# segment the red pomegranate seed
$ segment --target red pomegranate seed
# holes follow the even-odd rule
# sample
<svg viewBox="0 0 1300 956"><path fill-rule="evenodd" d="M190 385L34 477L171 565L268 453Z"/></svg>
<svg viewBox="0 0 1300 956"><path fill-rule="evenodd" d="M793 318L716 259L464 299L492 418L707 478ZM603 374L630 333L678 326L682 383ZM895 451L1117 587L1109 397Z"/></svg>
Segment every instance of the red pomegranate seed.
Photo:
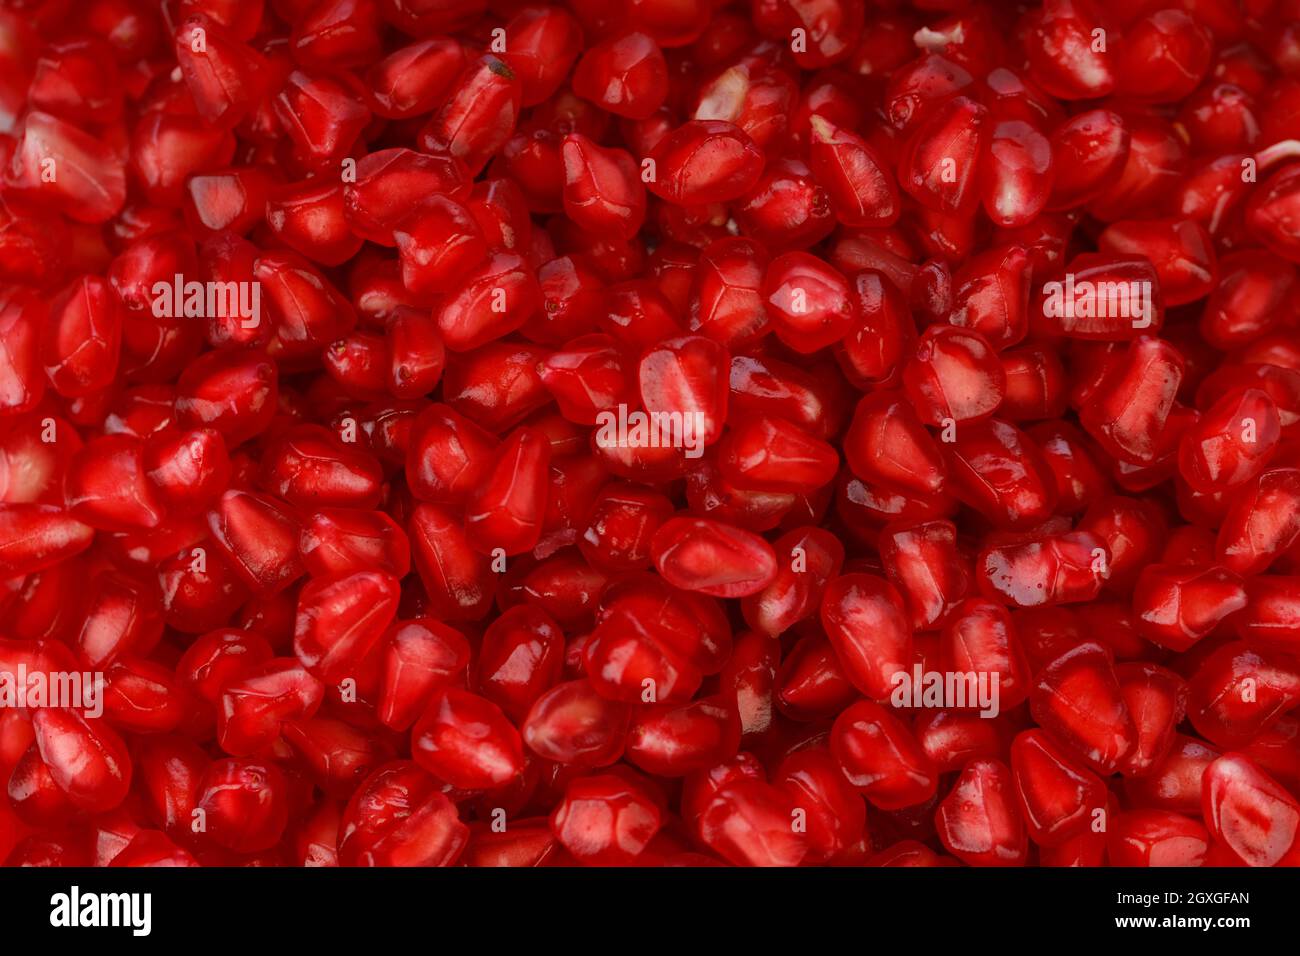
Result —
<svg viewBox="0 0 1300 956"><path fill-rule="evenodd" d="M1297 828L1300 824L1300 806L1294 797L1245 756L1229 754L1217 759L1206 768L1203 789L1203 814L1211 833L1223 843L1233 858L1252 866L1294 865L1297 855Z"/></svg>
<svg viewBox="0 0 1300 956"><path fill-rule="evenodd" d="M1199 821L1167 810L1142 809L1124 813L1114 822L1108 845L1108 859L1115 866L1200 866L1205 864L1209 848L1209 833Z"/></svg>
<svg viewBox="0 0 1300 956"><path fill-rule="evenodd" d="M203 838L234 852L250 853L268 849L278 842L288 822L289 808L288 782L276 765L242 758L228 758L213 762L204 772L197 784L196 809L203 811Z"/></svg>
<svg viewBox="0 0 1300 956"><path fill-rule="evenodd" d="M1193 91L1209 67L1212 49L1210 32L1188 13L1175 9L1158 11L1137 21L1126 34L1117 69L1117 90L1145 100L1158 102L1182 99Z"/></svg>
<svg viewBox="0 0 1300 956"><path fill-rule="evenodd" d="M1030 836L1039 846L1050 847L1059 846L1104 819L1106 807L1106 791L1101 779L1063 753L1044 732L1032 729L1017 736L1011 747L1011 763L1019 801Z"/></svg>
<svg viewBox="0 0 1300 956"><path fill-rule="evenodd" d="M32 725L35 736L35 745L53 783L75 807L90 813L102 813L115 807L126 797L132 777L132 763L122 739L110 728L89 721L75 711L41 708L32 713Z"/></svg>
<svg viewBox="0 0 1300 956"><path fill-rule="evenodd" d="M992 866L1017 866L1025 864L1028 844L1026 830L1014 792L1015 788L1010 770L997 760L978 759L966 764L951 793L940 804L936 814L936 826L943 845L958 858L971 865Z"/></svg>
<svg viewBox="0 0 1300 956"><path fill-rule="evenodd" d="M1188 685L1187 715L1192 724L1203 737L1224 748L1241 746L1269 727L1300 698L1300 670L1287 658L1259 652L1238 641L1230 641L1219 646L1201 661Z"/></svg>
<svg viewBox="0 0 1300 956"><path fill-rule="evenodd" d="M425 712L412 729L412 752L422 766L453 786L471 790L496 788L508 783L523 771L524 756L519 733L496 705L486 699L456 688L447 688L436 693Z"/></svg>
<svg viewBox="0 0 1300 956"><path fill-rule="evenodd" d="M1030 695L1030 706L1037 722L1078 756L1097 769L1110 774L1132 749L1136 741L1134 726L1116 674L1111 651L1096 642L1084 642L1049 663L1037 673Z"/></svg>
<svg viewBox="0 0 1300 956"><path fill-rule="evenodd" d="M720 597L741 597L758 592L770 584L777 571L776 557L770 545L758 536L735 527L706 519L675 517L661 525L651 541L652 560L664 579L674 586Z"/></svg>
<svg viewBox="0 0 1300 956"><path fill-rule="evenodd" d="M663 138L652 150L649 159L653 161L653 174L646 182L647 188L657 196L676 205L692 206L735 199L749 191L758 179L764 162L762 154L743 130L730 123L719 120L696 120L685 123Z"/></svg>
<svg viewBox="0 0 1300 956"><path fill-rule="evenodd" d="M661 813L654 800L632 781L618 775L602 774L571 781L550 817L551 829L556 838L578 861L590 865L628 865L643 852L661 826Z"/></svg>
<svg viewBox="0 0 1300 956"><path fill-rule="evenodd" d="M449 866L455 863L468 842L469 828L459 821L455 805L439 789L439 782L411 761L402 760L380 766L362 782L348 803L338 829L338 861L343 866Z"/></svg>

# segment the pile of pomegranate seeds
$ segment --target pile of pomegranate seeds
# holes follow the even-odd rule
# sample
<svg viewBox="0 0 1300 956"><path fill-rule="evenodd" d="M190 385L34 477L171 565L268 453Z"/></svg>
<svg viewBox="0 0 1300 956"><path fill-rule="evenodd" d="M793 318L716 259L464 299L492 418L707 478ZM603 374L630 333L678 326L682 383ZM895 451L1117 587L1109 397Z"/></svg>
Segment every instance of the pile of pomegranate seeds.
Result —
<svg viewBox="0 0 1300 956"><path fill-rule="evenodd" d="M0 14L0 797L0 859L15 865L1283 865L1300 857L1300 0L752 0L12 0Z"/></svg>

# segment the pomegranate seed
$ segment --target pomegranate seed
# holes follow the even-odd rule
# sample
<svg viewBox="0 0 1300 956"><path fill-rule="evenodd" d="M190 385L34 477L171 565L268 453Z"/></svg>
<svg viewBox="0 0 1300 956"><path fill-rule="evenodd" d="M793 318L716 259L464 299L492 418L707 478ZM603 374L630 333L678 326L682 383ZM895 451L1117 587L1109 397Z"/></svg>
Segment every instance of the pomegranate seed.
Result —
<svg viewBox="0 0 1300 956"><path fill-rule="evenodd" d="M493 789L508 783L523 771L524 757L519 733L496 705L486 699L455 688L446 688L436 694L412 731L412 751L420 764L453 786L469 789Z"/></svg>
<svg viewBox="0 0 1300 956"><path fill-rule="evenodd" d="M119 805L126 796L132 778L132 763L124 743L112 729L92 724L75 711L41 708L31 714L36 747L52 782L73 806L90 813L102 813Z"/></svg>
<svg viewBox="0 0 1300 956"><path fill-rule="evenodd" d="M661 813L653 799L634 783L621 776L608 774L579 778L571 782L549 818L554 837L579 861L589 865L625 865L635 860L645 849L661 827Z"/></svg>
<svg viewBox="0 0 1300 956"><path fill-rule="evenodd" d="M812 132L809 163L814 175L827 191L837 219L846 226L865 227L891 226L899 217L901 210L897 187L888 172L887 164L868 143L850 130L841 129L820 115L813 114L809 121Z"/></svg>
<svg viewBox="0 0 1300 956"><path fill-rule="evenodd" d="M792 821L795 810L794 798L786 791L756 779L740 778L719 788L698 812L698 824L702 841L726 860L736 865L796 867L808 853L808 840L805 834L794 832Z"/></svg>
<svg viewBox="0 0 1300 956"><path fill-rule="evenodd" d="M1170 811L1142 809L1124 813L1114 822L1108 845L1108 857L1112 864L1118 866L1204 866L1209 848L1209 834L1199 821Z"/></svg>
<svg viewBox="0 0 1300 956"><path fill-rule="evenodd" d="M1229 754L1214 760L1205 770L1203 790L1203 814L1211 833L1224 844L1233 857L1251 866L1293 865L1297 857L1297 827L1300 823L1300 807L1296 799L1247 757Z"/></svg>
<svg viewBox="0 0 1300 956"><path fill-rule="evenodd" d="M1022 18L1021 27L1030 77L1050 95L1066 100L1090 99L1107 95L1115 89L1117 81L1103 48L1098 49L1096 42L1099 27L1098 16L1090 0L1050 0Z"/></svg>
<svg viewBox="0 0 1300 956"><path fill-rule="evenodd" d="M4 178L6 187L35 199L38 194L48 196L58 210L76 222L103 223L122 210L126 197L126 177L122 155L109 143L98 140L76 126L39 109L28 112L15 132L16 141Z"/></svg>
<svg viewBox="0 0 1300 956"><path fill-rule="evenodd" d="M451 87L449 98L419 134L419 143L424 151L455 157L472 174L477 174L497 150L508 140L516 125L522 100L522 84L508 64L498 57L488 54L469 64Z"/></svg>
<svg viewBox="0 0 1300 956"><path fill-rule="evenodd" d="M394 761L375 769L360 785L348 803L338 829L338 861L346 866L449 866L455 863L469 840L469 828L459 821L455 805L439 789L438 781L411 761Z"/></svg>
<svg viewBox="0 0 1300 956"><path fill-rule="evenodd" d="M1212 49L1211 37L1208 30L1186 12L1174 9L1159 11L1143 18L1128 29L1117 67L1116 86L1119 92L1150 101L1172 101L1184 98L1194 90L1209 66Z"/></svg>
<svg viewBox="0 0 1300 956"><path fill-rule="evenodd" d="M1028 844L1026 830L1014 792L1015 788L1010 770L997 760L978 759L966 764L951 793L940 804L936 814L936 826L943 845L957 857L972 866L1021 866L1026 862Z"/></svg>
<svg viewBox="0 0 1300 956"><path fill-rule="evenodd" d="M967 209L978 197L977 169L988 146L988 111L980 104L966 97L958 97L938 107L917 125L904 146L899 163L899 178L902 189L925 207L941 213L954 213Z"/></svg>
<svg viewBox="0 0 1300 956"><path fill-rule="evenodd" d="M1011 747L1011 762L1019 800L1030 837L1040 846L1051 847L1059 846L1091 826L1097 819L1097 812L1105 813L1106 791L1101 779L1060 751L1042 731L1030 730L1017 736Z"/></svg>
<svg viewBox="0 0 1300 956"><path fill-rule="evenodd" d="M849 680L867 696L877 699L887 698L895 686L895 674L909 669L912 643L912 630L902 597L894 587L885 580L870 574L858 573L843 575L830 581L824 591L821 606L821 621Z"/></svg>
<svg viewBox="0 0 1300 956"><path fill-rule="evenodd" d="M744 195L753 187L761 173L764 161L761 153L744 131L732 124L722 120L693 120L683 124L663 138L652 150L648 158L654 162L654 174L646 183L648 190L666 201L682 206L695 206L734 199Z"/></svg>
<svg viewBox="0 0 1300 956"><path fill-rule="evenodd" d="M575 93L614 114L634 119L646 119L662 105L668 93L669 79L668 67L661 50L652 38L645 33L633 31L593 44L578 60L572 80Z"/></svg>
<svg viewBox="0 0 1300 956"><path fill-rule="evenodd" d="M871 804L883 810L894 810L926 803L935 793L939 777L929 759L905 725L881 706L869 701L859 701L839 714L831 731L830 746L848 782L856 787Z"/></svg>
<svg viewBox="0 0 1300 956"><path fill-rule="evenodd" d="M1085 642L1052 661L1040 670L1030 693L1030 708L1039 723L1078 756L1105 773L1111 773L1134 746L1136 733L1117 678L1111 652L1097 642Z"/></svg>
<svg viewBox="0 0 1300 956"><path fill-rule="evenodd" d="M770 545L757 535L729 525L707 519L674 517L662 524L651 540L651 554L655 565L665 580L677 587L721 597L741 597L758 592L770 584L776 573L776 556Z"/></svg>

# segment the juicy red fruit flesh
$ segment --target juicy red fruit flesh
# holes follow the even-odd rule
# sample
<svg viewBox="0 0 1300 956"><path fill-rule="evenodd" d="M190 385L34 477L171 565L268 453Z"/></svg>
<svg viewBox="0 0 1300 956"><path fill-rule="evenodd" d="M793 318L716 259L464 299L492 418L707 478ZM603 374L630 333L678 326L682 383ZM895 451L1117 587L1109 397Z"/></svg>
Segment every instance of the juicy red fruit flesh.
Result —
<svg viewBox="0 0 1300 956"><path fill-rule="evenodd" d="M534 4L376 0L93 1L83 24L60 3L28 0L0 19L0 675L92 671L103 679L102 714L74 699L0 710L0 864L416 866L483 865L1294 865L1300 862L1300 225L1300 38L1293 1L1156 3L789 0Z"/></svg>

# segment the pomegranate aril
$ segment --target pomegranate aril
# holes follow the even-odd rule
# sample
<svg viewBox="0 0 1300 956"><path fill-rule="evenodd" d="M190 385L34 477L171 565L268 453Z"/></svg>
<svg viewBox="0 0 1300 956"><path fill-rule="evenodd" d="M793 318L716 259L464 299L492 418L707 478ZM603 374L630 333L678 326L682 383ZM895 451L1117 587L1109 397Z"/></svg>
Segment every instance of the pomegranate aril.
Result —
<svg viewBox="0 0 1300 956"><path fill-rule="evenodd" d="M551 829L556 838L581 864L617 866L633 863L642 854L661 826L661 812L654 799L634 782L620 775L602 774L578 778L570 782L550 818Z"/></svg>
<svg viewBox="0 0 1300 956"><path fill-rule="evenodd" d="M605 149L578 133L573 133L565 138L561 146L565 173L563 197L565 213L578 225L591 233L628 239L640 230L645 214L645 191L634 158L624 151Z"/></svg>
<svg viewBox="0 0 1300 956"><path fill-rule="evenodd" d="M991 132L987 154L980 172L980 189L983 208L996 225L1014 229L1031 223L1048 203L1054 178L1053 157L1050 142L1033 124L1017 119L996 121Z"/></svg>
<svg viewBox="0 0 1300 956"><path fill-rule="evenodd" d="M1016 797L1017 789L1010 770L997 760L978 759L966 764L951 793L940 804L936 814L936 824L942 844L957 857L972 866L1020 866L1025 864L1029 852L1026 829Z"/></svg>
<svg viewBox="0 0 1300 956"><path fill-rule="evenodd" d="M295 516L280 503L269 497L248 491L232 489L225 492L208 513L207 520L215 543L249 587L260 593L273 593L284 589L305 572L298 551L299 525Z"/></svg>
<svg viewBox="0 0 1300 956"><path fill-rule="evenodd" d="M819 114L813 114L809 120L811 132L809 164L819 183L826 189L835 210L836 218L844 225L854 227L875 227L892 225L899 218L901 206L897 187L883 158L879 156L868 142L849 130L838 127Z"/></svg>
<svg viewBox="0 0 1300 956"><path fill-rule="evenodd" d="M313 425L301 425L290 430L268 446L262 461L259 480L262 487L293 506L301 507L322 506L367 508L377 505L381 494L382 472L377 462L369 454L349 446L328 429Z"/></svg>
<svg viewBox="0 0 1300 956"><path fill-rule="evenodd" d="M909 671L912 647L912 628L903 599L892 585L875 575L856 573L841 576L830 581L823 593L820 612L823 627L850 681L867 696L876 699L886 699L896 686L896 674Z"/></svg>
<svg viewBox="0 0 1300 956"><path fill-rule="evenodd" d="M121 210L126 200L126 173L122 156L112 143L99 140L77 126L43 111L33 110L24 117L15 132L16 142L3 177L6 188L37 201L47 197L58 210L76 222L96 224L106 222Z"/></svg>
<svg viewBox="0 0 1300 956"><path fill-rule="evenodd" d="M225 752L235 756L246 756L260 752L279 739L283 722L312 716L322 703L325 687L295 659L277 658L251 667L241 667L231 676L235 678L221 688L218 704L218 742Z"/></svg>
<svg viewBox="0 0 1300 956"><path fill-rule="evenodd" d="M126 746L116 732L97 721L93 723L74 711L41 707L31 715L36 746L53 782L77 808L90 813L102 813L119 805L126 796L131 782L133 766Z"/></svg>
<svg viewBox="0 0 1300 956"><path fill-rule="evenodd" d="M1300 580L1295 577L1269 575L1256 577L1248 580L1245 588L1247 599L1245 606L1233 620L1236 631L1247 643L1262 650L1293 656L1300 645L1300 618L1296 615L1300 607Z"/></svg>
<svg viewBox="0 0 1300 956"><path fill-rule="evenodd" d="M233 448L267 428L275 414L278 391L278 374L275 364L263 354L232 351L209 352L187 368L177 383L176 414L180 423L196 428L211 428L222 434L229 448Z"/></svg>
<svg viewBox="0 0 1300 956"><path fill-rule="evenodd" d="M719 446L719 468L724 478L743 489L757 491L810 493L830 483L839 465L838 455L830 445L811 436L794 425L777 418L760 417L737 424Z"/></svg>
<svg viewBox="0 0 1300 956"><path fill-rule="evenodd" d="M425 409L412 423L406 470L407 483L417 499L439 503L459 503L472 490L479 488L489 473L497 453L497 444L491 434L445 405L432 405Z"/></svg>
<svg viewBox="0 0 1300 956"><path fill-rule="evenodd" d="M1051 137L1051 146L1055 172L1048 208L1054 210L1078 207L1097 195L1123 170L1130 148L1130 135L1121 116L1108 110L1101 109L1078 113L1054 130Z"/></svg>
<svg viewBox="0 0 1300 956"><path fill-rule="evenodd" d="M648 159L654 163L654 174L646 182L648 190L666 201L683 206L695 206L735 199L747 193L756 183L764 165L764 156L745 132L733 124L719 120L692 120L683 124L663 138L652 150Z"/></svg>
<svg viewBox="0 0 1300 956"><path fill-rule="evenodd" d="M989 548L980 553L975 562L976 577L980 590L993 599L1015 607L1034 607L1091 600L1100 592L1109 559L1108 551L1098 538L1086 532L1075 532L1057 537L1046 537L1025 543Z"/></svg>
<svg viewBox="0 0 1300 956"><path fill-rule="evenodd" d="M630 714L628 706L599 696L587 680L579 680L556 684L535 700L521 726L521 733L526 746L540 757L563 764L590 767L604 766L613 763L622 755Z"/></svg>
<svg viewBox="0 0 1300 956"><path fill-rule="evenodd" d="M770 545L757 535L736 527L707 519L674 517L662 524L651 541L651 553L655 565L665 580L677 587L720 597L741 597L758 592L771 583L776 573L776 557Z"/></svg>
<svg viewBox="0 0 1300 956"><path fill-rule="evenodd" d="M281 770L274 764L239 758L217 760L207 768L198 783L197 809L203 811L203 838L237 853L250 853L268 849L278 842L288 823L289 811L289 784Z"/></svg>
<svg viewBox="0 0 1300 956"><path fill-rule="evenodd" d="M1241 389L1227 394L1212 405L1200 419L1188 428L1179 446L1179 473L1195 491L1209 493L1227 490L1248 481L1261 471L1273 452L1280 438L1280 422L1277 407L1267 393L1257 389Z"/></svg>
<svg viewBox="0 0 1300 956"><path fill-rule="evenodd" d="M1271 725L1300 699L1300 671L1290 658L1256 651L1240 641L1230 641L1220 645L1202 660L1189 682L1187 710L1188 718L1199 733L1216 745L1226 748L1240 747Z"/></svg>
<svg viewBox="0 0 1300 956"><path fill-rule="evenodd" d="M937 772L908 729L898 718L878 704L868 701L859 701L842 712L836 720L830 735L831 750L850 784L856 787L872 805L884 810L894 810L925 803L935 795L938 779Z"/></svg>
<svg viewBox="0 0 1300 956"><path fill-rule="evenodd" d="M1010 613L999 604L982 598L971 598L957 605L946 617L941 638L939 660L945 670L961 673L976 673L996 687L997 707L1007 711L1023 702L1029 691L1029 666L1022 649ZM966 707L978 706L975 701L967 700Z"/></svg>
<svg viewBox="0 0 1300 956"><path fill-rule="evenodd" d="M808 852L808 837L791 826L795 811L794 798L786 791L760 780L741 778L719 788L699 811L698 823L701 841L734 865L761 866L798 866Z"/></svg>
<svg viewBox="0 0 1300 956"><path fill-rule="evenodd" d="M338 858L341 866L449 866L455 863L469 839L469 828L460 822L455 805L441 792L438 781L410 760L400 760L380 766L362 782L348 803L338 830Z"/></svg>
<svg viewBox="0 0 1300 956"><path fill-rule="evenodd" d="M205 508L226 488L231 475L230 460L222 436L213 429L205 428L171 434L163 433L146 442L143 449L143 463L146 475L157 496L168 510L191 513Z"/></svg>
<svg viewBox="0 0 1300 956"><path fill-rule="evenodd" d="M714 766L734 756L740 746L741 728L738 715L733 706L717 698L697 700L687 704L663 704L641 709L633 718L628 729L624 757L631 764L656 777L678 777Z"/></svg>
<svg viewBox="0 0 1300 956"><path fill-rule="evenodd" d="M168 626L184 633L201 634L223 626L250 594L228 561L218 553L200 545L180 552L156 565L164 618Z"/></svg>
<svg viewBox="0 0 1300 956"><path fill-rule="evenodd" d="M393 730L405 730L418 718L435 689L463 680L471 653L464 636L454 628L426 618L394 622L383 640L383 666L377 710L379 720Z"/></svg>
<svg viewBox="0 0 1300 956"><path fill-rule="evenodd" d="M1031 730L1019 734L1011 746L1011 761L1017 794L1030 837L1042 847L1058 846L1105 819L1107 793L1101 779L1064 754L1043 731Z"/></svg>
<svg viewBox="0 0 1300 956"><path fill-rule="evenodd" d="M429 155L404 148L392 148L369 153L356 161L355 180L344 184L344 215L357 237L386 246L395 246L394 228L420 210L426 197L441 195L460 201L468 191L467 178L463 165L454 157Z"/></svg>
<svg viewBox="0 0 1300 956"><path fill-rule="evenodd" d="M475 548L485 553L517 554L531 549L537 542L541 529L541 519L546 507L548 470L550 449L543 437L533 429L522 428L502 443L496 460L478 488L471 492L466 502L466 536Z"/></svg>
<svg viewBox="0 0 1300 956"><path fill-rule="evenodd" d="M364 66L374 61L381 51L381 25L379 5L369 0L326 0L311 6L304 18L295 23L290 41L295 59L306 67L343 69Z"/></svg>
<svg viewBox="0 0 1300 956"><path fill-rule="evenodd" d="M1110 94L1116 86L1116 78L1106 55L1096 46L1095 39L1100 26L1095 9L1088 0L1049 0L1039 9L1031 11L1022 20L1023 41L1031 78L1050 95L1067 100L1092 99Z"/></svg>
<svg viewBox="0 0 1300 956"><path fill-rule="evenodd" d="M412 752L418 762L432 773L454 786L470 790L499 788L523 772L524 756L519 733L496 705L486 699L456 688L448 688L436 693L412 731Z"/></svg>
<svg viewBox="0 0 1300 956"><path fill-rule="evenodd" d="M362 663L384 634L396 614L399 597L399 581L391 575L376 571L361 571L352 573L312 579L299 593L294 639L294 650L298 658L309 671L326 683L335 684L346 678L355 676Z"/></svg>
<svg viewBox="0 0 1300 956"><path fill-rule="evenodd" d="M1157 564L1146 567L1138 577L1133 598L1139 632L1147 639L1163 647L1183 651L1213 632L1224 619L1247 605L1247 591L1237 575L1224 567L1191 565L1178 567Z"/></svg>
<svg viewBox="0 0 1300 956"><path fill-rule="evenodd" d="M890 393L877 392L863 398L858 405L844 441L845 458L852 473L867 481L873 481L918 495L934 495L944 488L947 478L947 469L939 448L910 403Z"/></svg>
<svg viewBox="0 0 1300 956"><path fill-rule="evenodd" d="M68 398L82 398L100 391L113 382L119 361L124 309L107 282L96 276L84 276L66 287L50 304L48 317L42 333L40 356L50 383L56 391Z"/></svg>
<svg viewBox="0 0 1300 956"><path fill-rule="evenodd" d="M531 265L515 253L502 251L491 254L485 263L472 271L442 302L434 314L447 348L457 352L467 351L497 339L523 326L541 306L541 290Z"/></svg>
<svg viewBox="0 0 1300 956"><path fill-rule="evenodd" d="M738 227L745 233L775 250L810 247L828 235L835 226L830 197L815 179L809 167L801 161L787 158L769 163L751 190L739 199L733 208L733 217Z"/></svg>
<svg viewBox="0 0 1300 956"><path fill-rule="evenodd" d="M1112 866L1148 866L1152 867L1201 866L1207 863L1210 846L1209 833L1199 820L1166 810L1138 809L1121 814L1112 824L1108 845L1108 860Z"/></svg>
<svg viewBox="0 0 1300 956"><path fill-rule="evenodd" d="M417 506L410 514L407 530L412 546L412 557L426 594L429 614L450 621L481 620L487 613L498 587L498 575L493 569L492 560L475 549L467 538L459 516L443 507L424 503Z"/></svg>
<svg viewBox="0 0 1300 956"><path fill-rule="evenodd" d="M431 112L464 67L465 55L461 44L452 38L433 36L397 49L371 65L364 75L367 104L376 115L395 120L406 119Z"/></svg>
<svg viewBox="0 0 1300 956"><path fill-rule="evenodd" d="M1050 516L1056 504L1056 483L1043 455L1028 436L1011 424L993 418L982 422L957 424L948 421L945 426L956 430L956 441L944 446L952 490L955 497L979 511L997 527L1018 529L1037 525Z"/></svg>
<svg viewBox="0 0 1300 956"><path fill-rule="evenodd" d="M1133 720L1136 733L1134 747L1125 758L1120 770L1128 775L1136 776L1148 773L1172 748L1176 727L1184 718L1186 703L1186 685L1182 678L1167 669L1154 664L1131 662L1118 665L1116 671L1127 707Z"/></svg>
<svg viewBox="0 0 1300 956"><path fill-rule="evenodd" d="M468 65L453 85L448 99L419 134L420 147L430 153L445 155L459 160L471 175L476 175L486 164L489 159L509 138L517 123L522 100L522 83L505 61L491 54L486 54Z"/></svg>
<svg viewBox="0 0 1300 956"><path fill-rule="evenodd" d="M1164 809L1190 814L1199 814L1201 805L1202 784L1205 769L1221 755L1216 749L1200 740L1177 733L1166 756L1144 776L1125 778L1125 791L1135 805Z"/></svg>
<svg viewBox="0 0 1300 956"><path fill-rule="evenodd" d="M669 82L668 66L659 47L650 36L641 32L628 32L596 43L586 50L577 62L572 79L574 93L614 114L634 119L645 119L661 106L668 94Z"/></svg>
<svg viewBox="0 0 1300 956"><path fill-rule="evenodd" d="M1052 661L1038 672L1030 692L1030 707L1036 721L1073 754L1104 773L1111 774L1136 743L1136 733L1117 678L1112 653L1096 641L1085 641Z"/></svg>
<svg viewBox="0 0 1300 956"><path fill-rule="evenodd" d="M343 82L327 76L314 76L301 70L293 70L272 100L274 112L287 136L293 144L296 157L309 169L323 169L347 156L356 140L371 118L367 108Z"/></svg>
<svg viewBox="0 0 1300 956"><path fill-rule="evenodd" d="M936 708L920 713L914 724L914 733L923 751L940 773L958 772L969 760L981 757L998 757L1006 751L1008 731L1006 720L983 717L979 711Z"/></svg>
<svg viewBox="0 0 1300 956"><path fill-rule="evenodd" d="M1129 27L1125 35L1116 69L1117 92L1151 102L1167 102L1182 99L1193 91L1210 65L1212 45L1210 32L1188 13L1175 9L1154 12Z"/></svg>
<svg viewBox="0 0 1300 956"><path fill-rule="evenodd" d="M915 351L903 369L903 381L906 394L926 424L939 425L950 421L958 423L986 418L994 413L1002 401L1006 388L1005 371L989 343L979 332L935 324L921 335Z"/></svg>
<svg viewBox="0 0 1300 956"><path fill-rule="evenodd" d="M1203 812L1205 821L1214 837L1222 842L1233 857L1250 866L1294 866L1300 857L1300 805L1294 797L1250 760L1242 755L1228 754L1216 760L1206 768L1203 789Z"/></svg>
<svg viewBox="0 0 1300 956"><path fill-rule="evenodd" d="M1186 366L1184 356L1166 340L1144 335L1134 340L1116 362L1108 368L1095 396L1081 410L1080 419L1089 434L1114 456L1136 463L1151 463L1157 458Z"/></svg>
<svg viewBox="0 0 1300 956"><path fill-rule="evenodd" d="M988 146L988 111L976 102L962 95L938 107L917 125L904 146L899 163L899 179L902 189L923 206L939 213L954 213L968 209L978 198L978 170Z"/></svg>
<svg viewBox="0 0 1300 956"><path fill-rule="evenodd" d="M65 503L71 515L99 530L118 531L158 527L165 514L146 475L143 444L137 439L126 435L113 435L91 441L74 455L65 478Z"/></svg>

